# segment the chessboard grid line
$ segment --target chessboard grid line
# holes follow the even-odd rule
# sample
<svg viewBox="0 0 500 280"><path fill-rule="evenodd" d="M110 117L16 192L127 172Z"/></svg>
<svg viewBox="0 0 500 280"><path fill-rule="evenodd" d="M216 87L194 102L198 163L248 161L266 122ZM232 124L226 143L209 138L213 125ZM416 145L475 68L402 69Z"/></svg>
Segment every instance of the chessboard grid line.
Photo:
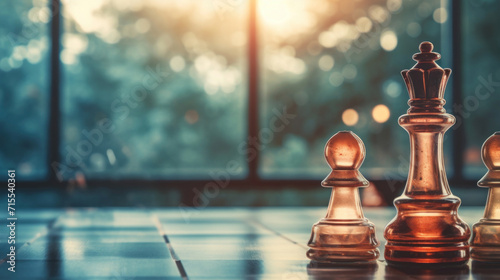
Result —
<svg viewBox="0 0 500 280"><path fill-rule="evenodd" d="M41 237L46 235L50 233L56 226L59 222L59 220L64 214L65 213L61 214L55 218L51 219L47 224L45 228L39 232L36 233L34 237L27 241L19 247L18 252L27 246L29 246ZM4 263L9 259L9 256L6 256L6 257L0 260L0 266Z"/></svg>
<svg viewBox="0 0 500 280"><path fill-rule="evenodd" d="M297 242L281 233L271 228L259 221L255 220L249 220L248 223L253 224L264 229L269 231L278 236L306 250L310 249L309 248L301 243Z"/></svg>
<svg viewBox="0 0 500 280"><path fill-rule="evenodd" d="M154 214L151 215L151 216L154 223L158 231L158 232L163 238L165 242L171 256L175 263L179 273L182 279L186 280L190 279L189 278L185 269L182 263L182 262L175 251L172 244L169 239L168 236L163 229L163 226L160 221L158 217Z"/></svg>

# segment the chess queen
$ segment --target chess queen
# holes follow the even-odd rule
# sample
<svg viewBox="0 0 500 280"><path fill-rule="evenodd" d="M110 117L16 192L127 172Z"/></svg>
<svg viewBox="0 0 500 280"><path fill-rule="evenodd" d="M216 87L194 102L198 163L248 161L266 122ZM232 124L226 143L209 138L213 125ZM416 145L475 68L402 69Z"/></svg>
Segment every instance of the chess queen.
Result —
<svg viewBox="0 0 500 280"><path fill-rule="evenodd" d="M447 114L443 106L445 102L443 97L447 81L451 72L451 69L443 69L434 62L440 58L440 54L432 52L433 46L431 42L423 42L420 46L420 53L414 54L413 59L418 62L412 69L402 71L402 75L406 84L410 96L408 113L399 117L399 123L409 134L411 151L410 168L406 185L403 194L394 200L394 204L398 211L397 215L386 227L384 236L387 241L384 255L388 263L393 265L436 264L444 264L457 265L467 262L469 258L469 247L468 240L471 233L467 224L460 219L457 212L461 201L451 193L445 172L443 152L443 140L444 134L455 122L454 116Z"/></svg>

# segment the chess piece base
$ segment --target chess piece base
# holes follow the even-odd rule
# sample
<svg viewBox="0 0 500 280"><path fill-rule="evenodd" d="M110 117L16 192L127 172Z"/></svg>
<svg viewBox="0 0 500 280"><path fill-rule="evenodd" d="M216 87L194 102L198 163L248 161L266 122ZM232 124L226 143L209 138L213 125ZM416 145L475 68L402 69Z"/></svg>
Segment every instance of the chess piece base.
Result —
<svg viewBox="0 0 500 280"><path fill-rule="evenodd" d="M378 260L380 253L377 247L379 244L375 236L375 228L373 224L366 219L356 220L345 220L322 219L313 226L311 238L308 244L310 248L307 253L307 257L317 262L330 263L355 262L357 261L366 262Z"/></svg>
<svg viewBox="0 0 500 280"><path fill-rule="evenodd" d="M408 263L404 264L400 263L396 263L394 264L390 263L390 265L385 266L385 279L409 279L407 278L416 279L468 279L469 273L469 267L467 263L461 264L448 265L436 264L420 264Z"/></svg>
<svg viewBox="0 0 500 280"><path fill-rule="evenodd" d="M466 264L469 258L469 246L463 241L462 243L447 247L442 247L434 245L434 247L428 246L417 246L413 245L399 246L392 246L386 245L385 256L387 263L391 265L402 266L416 266L414 265L430 266L434 265L439 266L446 266L444 265L453 266ZM457 249L456 245L461 247L461 249Z"/></svg>
<svg viewBox="0 0 500 280"><path fill-rule="evenodd" d="M469 258L469 247L468 240L470 235L470 231L466 223L459 218L456 213L460 203L459 199L453 196L442 199L412 199L405 197L396 199L395 204L398 209L398 214L394 220L386 227L385 236L387 243L385 247L385 258L389 264L425 264L458 265L466 263Z"/></svg>
<svg viewBox="0 0 500 280"><path fill-rule="evenodd" d="M471 250L471 259L475 261L486 263L493 262L500 263L500 239L499 235L500 231L500 220L481 219L478 223L474 224L472 233Z"/></svg>
<svg viewBox="0 0 500 280"><path fill-rule="evenodd" d="M307 257L319 263L325 263L340 264L345 263L354 264L358 263L361 264L368 262L376 262L380 254L378 249L363 250L357 249L344 248L334 250L336 249L331 250L327 249L309 249L307 252Z"/></svg>

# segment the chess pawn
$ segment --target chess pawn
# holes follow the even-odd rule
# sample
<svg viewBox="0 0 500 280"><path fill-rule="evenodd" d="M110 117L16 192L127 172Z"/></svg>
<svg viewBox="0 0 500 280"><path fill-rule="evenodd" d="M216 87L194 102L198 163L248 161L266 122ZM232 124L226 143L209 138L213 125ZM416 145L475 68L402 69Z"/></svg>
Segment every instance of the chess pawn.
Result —
<svg viewBox="0 0 500 280"><path fill-rule="evenodd" d="M479 222L473 225L471 244L471 257L474 261L487 262L500 262L500 132L496 132L486 140L482 147L482 159L488 170L486 174L478 183L478 187L488 187L489 191L484 216Z"/></svg>
<svg viewBox="0 0 500 280"><path fill-rule="evenodd" d="M307 253L308 258L318 262L367 262L376 260L379 256L379 243L375 235L375 226L369 220L364 217L361 205L358 188L368 186L368 182L358 170L365 158L365 148L363 143L357 135L349 131L341 131L330 138L325 147L325 157L332 170L330 174L323 180L322 186L333 188L326 216L317 223L313 225L311 237L308 243L309 249Z"/></svg>
<svg viewBox="0 0 500 280"><path fill-rule="evenodd" d="M410 96L408 112L399 118L399 124L409 133L411 150L409 174L403 194L394 200L394 204L398 212L396 216L387 226L384 232L384 236L387 241L385 248L385 258L388 263L394 265L436 264L441 265L461 265L469 260L469 244L470 230L467 224L457 214L461 200L452 194L448 184L444 165L443 146L444 133L455 123L455 118L442 107L445 103L444 92L451 70L442 68L434 62L441 57L438 53L432 52L433 46L430 42L423 42L420 46L420 53L414 54L413 59L418 62L412 69L401 71Z"/></svg>

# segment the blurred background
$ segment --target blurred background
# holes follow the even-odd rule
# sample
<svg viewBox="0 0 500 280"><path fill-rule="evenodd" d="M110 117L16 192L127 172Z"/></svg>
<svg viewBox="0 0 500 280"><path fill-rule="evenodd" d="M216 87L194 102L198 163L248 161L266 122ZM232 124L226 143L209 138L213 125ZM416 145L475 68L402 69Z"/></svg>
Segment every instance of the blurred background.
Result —
<svg viewBox="0 0 500 280"><path fill-rule="evenodd" d="M397 123L398 117L406 112L408 95L399 71L413 67L412 57L421 41L431 41L444 58L437 63L453 70L446 92L446 110L456 116L457 124L447 132L444 146L446 167L452 191L467 205L484 205L486 192L475 186L486 170L481 161L480 148L485 139L499 129L500 79L499 60L500 34L497 30L500 2L491 0L468 1L404 0L349 1L329 0L99 0L19 0L0 2L0 162L1 178L7 179L7 169L16 169L20 204L25 207L102 206L220 206L327 205L330 192L319 185L329 170L323 155L324 143L339 130L353 130L364 142L368 153L361 171L373 184L362 193L365 205L390 205L393 198L400 194L408 173L409 143L407 134Z"/></svg>

